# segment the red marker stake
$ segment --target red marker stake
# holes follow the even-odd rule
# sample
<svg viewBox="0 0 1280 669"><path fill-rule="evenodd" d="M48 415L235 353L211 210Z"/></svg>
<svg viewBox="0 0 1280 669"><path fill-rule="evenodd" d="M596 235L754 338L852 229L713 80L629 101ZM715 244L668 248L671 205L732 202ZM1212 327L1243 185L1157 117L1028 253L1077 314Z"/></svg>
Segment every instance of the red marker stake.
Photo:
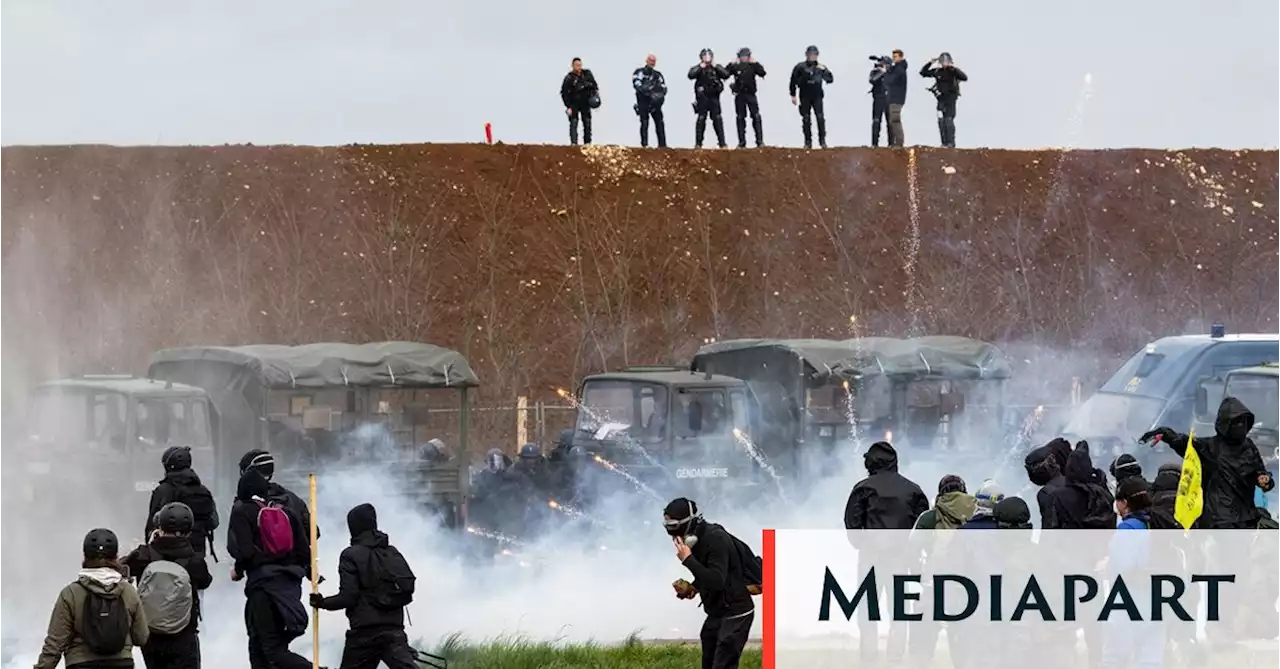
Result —
<svg viewBox="0 0 1280 669"><path fill-rule="evenodd" d="M485 128L486 144L493 145L493 139L492 126L490 122L486 122L484 128Z"/></svg>

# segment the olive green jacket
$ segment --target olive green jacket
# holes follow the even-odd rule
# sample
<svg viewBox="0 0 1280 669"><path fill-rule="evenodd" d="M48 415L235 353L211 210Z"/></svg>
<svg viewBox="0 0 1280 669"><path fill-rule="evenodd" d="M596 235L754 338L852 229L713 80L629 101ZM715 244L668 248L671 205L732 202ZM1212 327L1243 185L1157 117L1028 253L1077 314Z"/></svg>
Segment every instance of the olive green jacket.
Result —
<svg viewBox="0 0 1280 669"><path fill-rule="evenodd" d="M62 658L68 667L91 661L131 659L134 646L144 645L149 637L149 630L137 591L119 572L109 568L81 569L76 581L63 588L54 605L43 647L34 669L55 669ZM131 620L130 637L121 651L113 656L99 656L88 648L82 635L83 623L80 619L90 590L105 597L121 597Z"/></svg>

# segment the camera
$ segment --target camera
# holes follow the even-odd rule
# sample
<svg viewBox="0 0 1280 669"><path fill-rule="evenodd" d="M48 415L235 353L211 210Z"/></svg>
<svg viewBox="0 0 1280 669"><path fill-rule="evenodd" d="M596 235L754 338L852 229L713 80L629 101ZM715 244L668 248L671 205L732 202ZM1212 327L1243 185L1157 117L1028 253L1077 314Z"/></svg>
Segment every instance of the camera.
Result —
<svg viewBox="0 0 1280 669"><path fill-rule="evenodd" d="M888 56L880 55L872 55L868 56L868 60L873 61L880 65L887 66L892 64L892 58Z"/></svg>

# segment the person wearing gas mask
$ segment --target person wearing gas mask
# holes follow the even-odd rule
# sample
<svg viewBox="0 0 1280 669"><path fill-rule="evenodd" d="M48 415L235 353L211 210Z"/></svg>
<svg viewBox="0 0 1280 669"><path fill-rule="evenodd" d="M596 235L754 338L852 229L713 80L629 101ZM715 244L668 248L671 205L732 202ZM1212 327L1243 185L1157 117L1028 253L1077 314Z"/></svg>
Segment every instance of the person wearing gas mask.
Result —
<svg viewBox="0 0 1280 669"><path fill-rule="evenodd" d="M1194 446L1200 460L1203 491L1203 508L1199 523L1204 529L1255 529L1262 516L1254 501L1254 487L1268 492L1274 488L1274 482L1264 466L1261 455L1253 441L1247 436L1254 423L1254 415L1238 398L1226 397L1221 402L1214 425L1216 434L1208 439L1195 439ZM1189 437L1166 427L1158 427L1141 436L1142 443L1164 442L1181 457L1185 457Z"/></svg>
<svg viewBox="0 0 1280 669"><path fill-rule="evenodd" d="M833 74L819 60L819 50L815 45L809 45L805 53L806 58L793 68L789 85L789 90L792 104L799 106L804 137L804 146L807 150L812 148L811 114L816 117L819 143L820 148L827 148L826 139L826 128L823 101L824 96L823 85L833 83Z"/></svg>
<svg viewBox="0 0 1280 669"><path fill-rule="evenodd" d="M891 52L892 64L884 75L883 81L886 91L888 107L889 131L889 145L895 147L904 147L905 137L901 116L907 93L908 83L907 71L909 67L902 50L896 49Z"/></svg>
<svg viewBox="0 0 1280 669"><path fill-rule="evenodd" d="M955 120L958 98L960 94L960 82L967 81L967 75L959 68L954 65L951 55L947 52L943 52L924 66L919 74L923 77L935 79L935 84L928 89L936 96L938 123L942 147L955 148Z"/></svg>
<svg viewBox="0 0 1280 669"><path fill-rule="evenodd" d="M641 147L648 147L650 118L653 122L658 148L667 148L664 117L662 109L668 87L661 72L655 69L657 56L651 53L646 56L644 66L633 71L632 81L636 96L636 104L633 108L640 120L640 131Z"/></svg>
<svg viewBox="0 0 1280 669"><path fill-rule="evenodd" d="M882 119L887 125L888 119L888 111L887 90L884 84L884 78L892 63L892 58L872 56L871 60L875 62L868 78L870 88L869 93L872 97L872 134L871 147L878 147L881 133Z"/></svg>
<svg viewBox="0 0 1280 669"><path fill-rule="evenodd" d="M738 60L725 68L734 78L731 88L734 97L738 142L737 149L746 148L746 120L749 112L757 147L763 147L762 130L762 120L760 115L757 94L757 77L762 78L766 76L765 68L754 59L750 48L744 47L738 51Z"/></svg>
<svg viewBox="0 0 1280 669"><path fill-rule="evenodd" d="M708 114L711 117L719 148L727 148L720 99L720 95L724 88L724 81L730 77L729 72L722 66L714 63L714 52L709 48L704 48L700 53L700 62L689 70L688 78L694 82L695 100L693 108L697 118L695 125L695 148L702 148Z"/></svg>
<svg viewBox="0 0 1280 669"><path fill-rule="evenodd" d="M571 70L563 78L560 93L569 122L570 140L572 145L578 145L578 125L580 119L582 124L582 138L584 144L592 144L592 110L599 105L599 89L593 74L589 69L584 69L580 58L574 57L571 63Z"/></svg>
<svg viewBox="0 0 1280 669"><path fill-rule="evenodd" d="M703 669L729 669L738 667L754 618L754 606L749 582L747 559L755 559L742 549L739 541L719 525L707 522L702 517L695 502L685 498L677 498L667 505L663 513L663 524L674 545L677 558L694 577L692 584L680 579L673 584L678 599L690 599L699 595L707 617L700 632Z"/></svg>

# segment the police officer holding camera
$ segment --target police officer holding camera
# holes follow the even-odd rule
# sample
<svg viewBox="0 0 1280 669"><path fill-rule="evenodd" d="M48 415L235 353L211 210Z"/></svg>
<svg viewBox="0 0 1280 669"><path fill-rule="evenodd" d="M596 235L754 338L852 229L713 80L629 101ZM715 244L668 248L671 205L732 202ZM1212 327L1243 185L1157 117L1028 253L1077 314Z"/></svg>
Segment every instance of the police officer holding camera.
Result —
<svg viewBox="0 0 1280 669"><path fill-rule="evenodd" d="M967 81L967 75L954 65L951 55L947 52L943 52L924 66L920 72L921 77L934 78L935 84L927 90L933 93L937 101L937 112L941 143L943 147L955 148L955 120L958 98L960 94L960 82Z"/></svg>
<svg viewBox="0 0 1280 669"><path fill-rule="evenodd" d="M825 119L823 107L823 85L833 83L833 75L826 67L818 61L819 51L815 45L809 45L806 50L806 59L795 66L791 75L789 87L792 105L799 104L799 111L802 118L802 128L804 136L804 147L808 149L812 148L811 112L816 118L820 148L827 148Z"/></svg>
<svg viewBox="0 0 1280 669"><path fill-rule="evenodd" d="M722 66L714 63L714 54L710 48L704 48L700 53L700 62L689 70L688 78L694 81L695 99L693 108L697 118L695 126L695 148L701 148L704 140L707 116L710 114L719 148L727 148L720 99L724 86L724 81L730 77L729 72Z"/></svg>
<svg viewBox="0 0 1280 669"><path fill-rule="evenodd" d="M667 148L664 117L662 108L668 88L661 72L655 69L657 56L651 53L646 57L644 66L634 71L632 81L636 96L636 104L633 108L640 120L640 129L641 147L648 147L650 117L654 124L658 148Z"/></svg>
<svg viewBox="0 0 1280 669"><path fill-rule="evenodd" d="M759 111L756 77L765 78L766 72L762 65L755 61L749 47L743 47L738 52L738 60L725 68L734 78L731 88L734 98L739 149L746 148L746 118L749 111L757 147L763 147L762 130L762 121Z"/></svg>
<svg viewBox="0 0 1280 669"><path fill-rule="evenodd" d="M581 118L584 144L592 144L592 110L600 105L597 83L591 71L583 68L581 58L574 57L571 63L571 70L563 79L560 94L569 122L570 141L572 145L578 145L578 123Z"/></svg>
<svg viewBox="0 0 1280 669"><path fill-rule="evenodd" d="M872 97L872 132L871 147L878 147L882 122L888 123L888 107L887 90L884 84L884 76L892 65L892 59L887 56L871 56L868 58L875 63L869 75L869 83L871 87L869 93Z"/></svg>

